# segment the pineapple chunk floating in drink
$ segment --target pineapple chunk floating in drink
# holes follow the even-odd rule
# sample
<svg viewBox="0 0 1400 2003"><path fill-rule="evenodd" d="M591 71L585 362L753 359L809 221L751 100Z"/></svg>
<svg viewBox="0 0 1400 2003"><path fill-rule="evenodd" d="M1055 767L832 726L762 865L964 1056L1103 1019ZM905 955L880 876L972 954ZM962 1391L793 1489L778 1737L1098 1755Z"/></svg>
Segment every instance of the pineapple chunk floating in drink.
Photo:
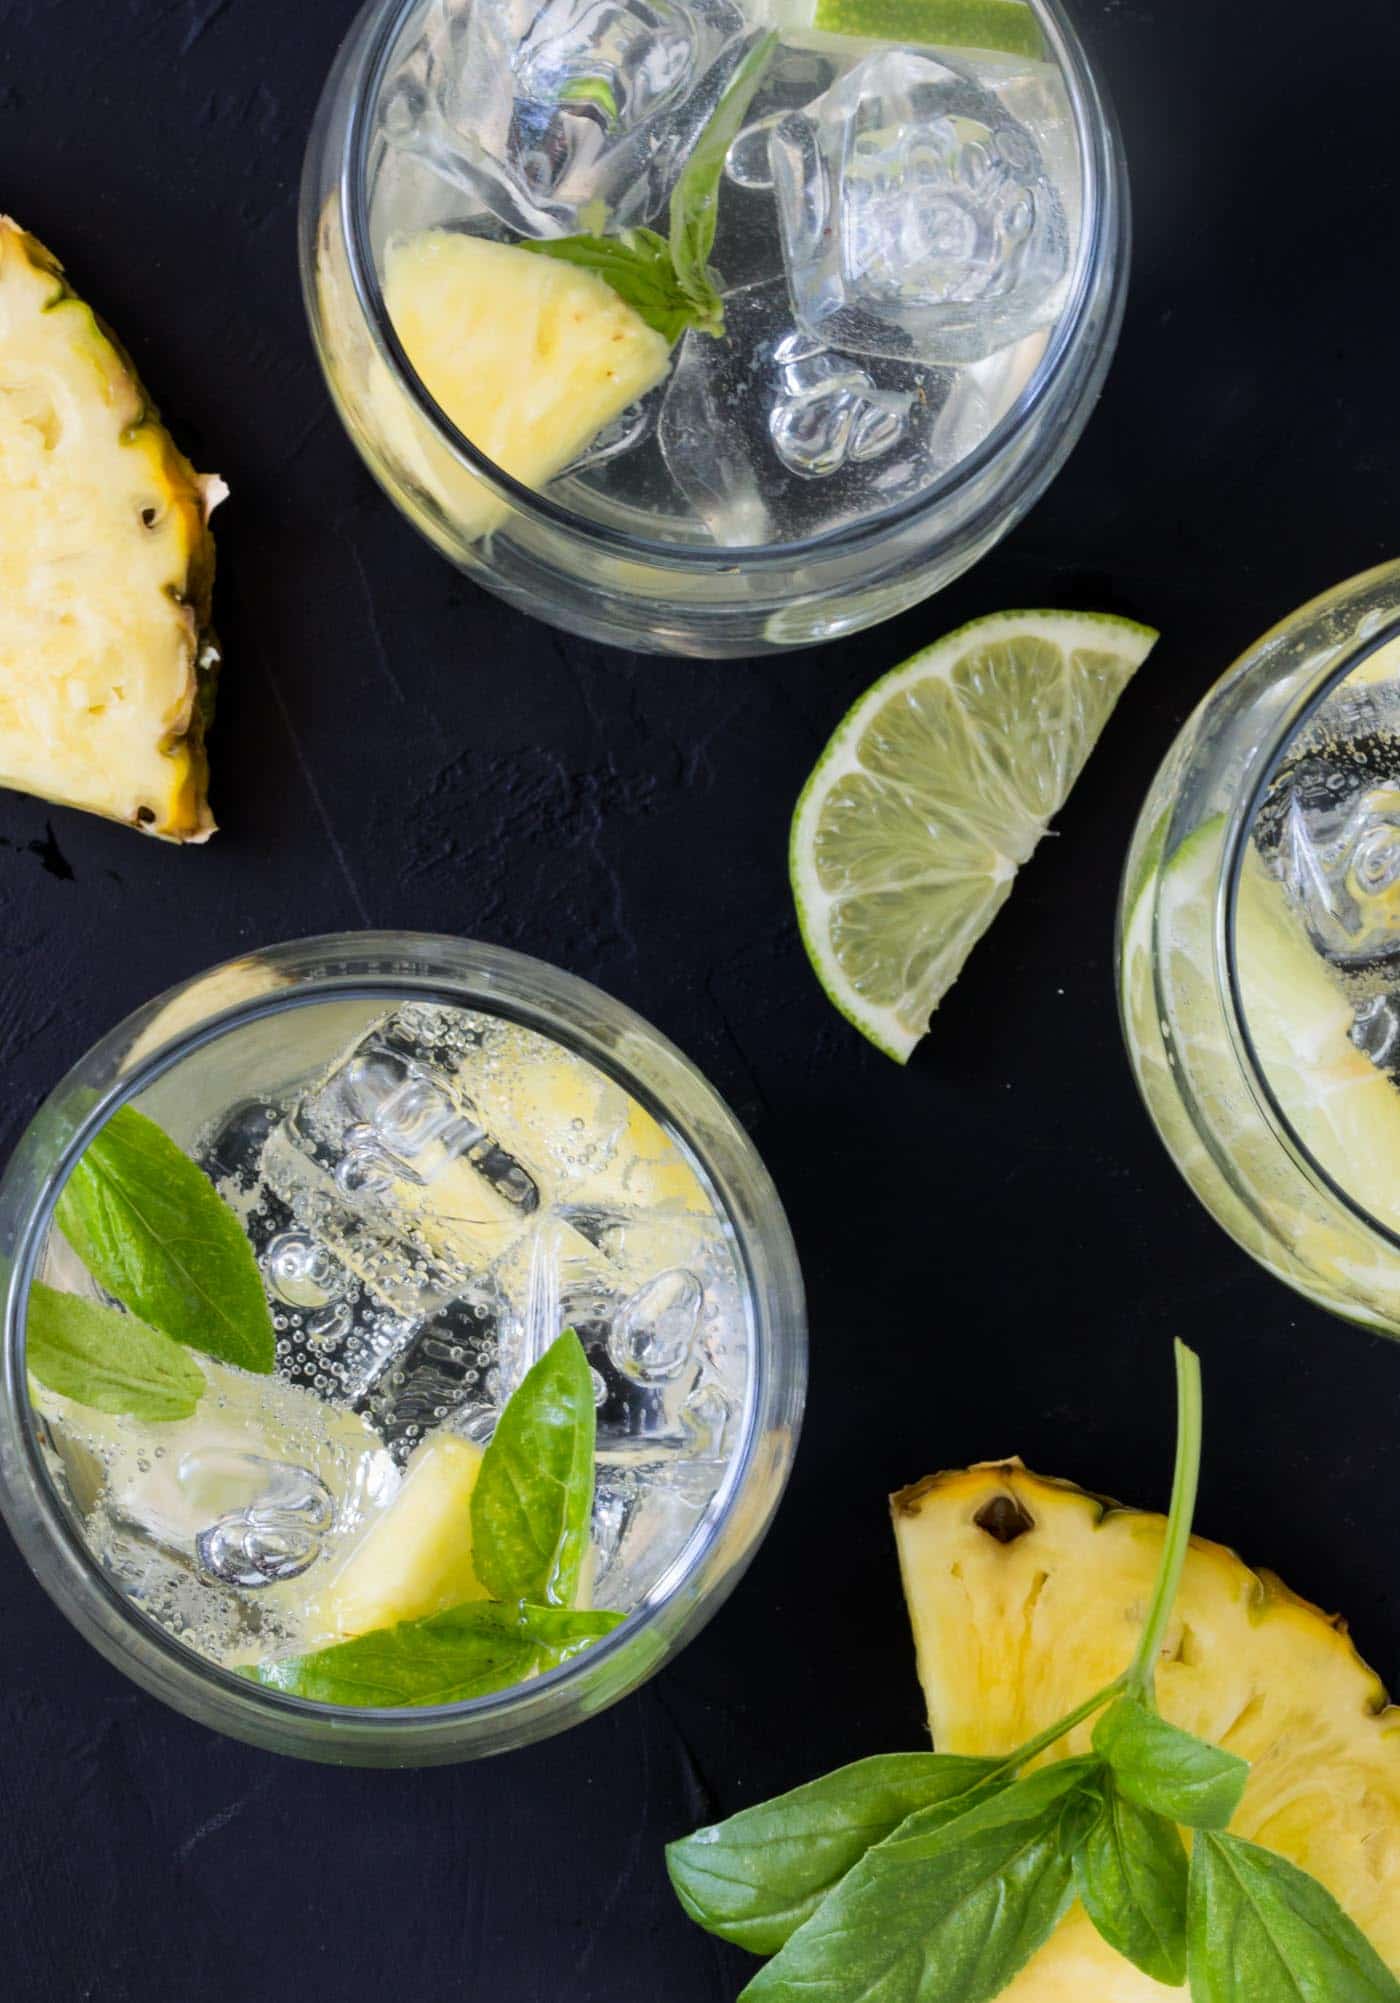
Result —
<svg viewBox="0 0 1400 2003"><path fill-rule="evenodd" d="M376 1519L313 1604L306 1621L307 1633L317 1641L338 1640L438 1613L450 1607L487 1597L472 1564L470 1501L484 1454L480 1445L446 1432L425 1440L412 1457L401 1488L388 1513Z"/></svg>
<svg viewBox="0 0 1400 2003"><path fill-rule="evenodd" d="M502 470L532 489L542 487L576 457L604 427L666 376L671 346L598 275L510 246L447 230L430 230L390 248L384 292L391 319L415 370L453 425ZM485 534L509 512L481 482L453 469L454 501L468 534Z"/></svg>
<svg viewBox="0 0 1400 2003"><path fill-rule="evenodd" d="M166 840L203 841L212 831L204 742L219 655L209 627L214 552L207 516L224 491L219 481L198 475L174 445L123 352L89 307L71 291L59 262L34 238L0 215L0 784L117 819Z"/></svg>

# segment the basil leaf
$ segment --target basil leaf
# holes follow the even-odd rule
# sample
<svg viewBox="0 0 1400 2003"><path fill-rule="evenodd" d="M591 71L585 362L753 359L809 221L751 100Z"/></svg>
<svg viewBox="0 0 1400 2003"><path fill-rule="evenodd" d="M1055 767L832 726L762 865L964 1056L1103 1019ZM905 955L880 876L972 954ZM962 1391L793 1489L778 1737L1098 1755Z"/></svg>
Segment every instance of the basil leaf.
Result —
<svg viewBox="0 0 1400 2003"><path fill-rule="evenodd" d="M1092 1734L1093 1746L1113 1771L1120 1791L1132 1801L1177 1823L1200 1829L1225 1828L1238 1806L1249 1774L1248 1763L1174 1726L1130 1694L1124 1694L1101 1716Z"/></svg>
<svg viewBox="0 0 1400 2003"><path fill-rule="evenodd" d="M649 229L637 228L617 236L575 235L557 239L524 241L519 248L595 271L647 324L673 344L695 320L694 305L679 284L666 241Z"/></svg>
<svg viewBox="0 0 1400 2003"><path fill-rule="evenodd" d="M594 1481L595 1411L592 1376L577 1334L568 1328L531 1369L504 1408L483 1458L471 1499L472 1553L476 1575L495 1600L571 1606L589 1541Z"/></svg>
<svg viewBox="0 0 1400 2003"><path fill-rule="evenodd" d="M611 1631L623 1617L619 1614L522 1605L508 1608L489 1602L470 1602L448 1611L366 1634L306 1656L263 1665L253 1676L262 1685L323 1703L355 1707L397 1707L448 1704L488 1694L524 1680L548 1657L578 1650Z"/></svg>
<svg viewBox="0 0 1400 2003"><path fill-rule="evenodd" d="M709 274L708 262L716 232L720 188L726 156L741 127L778 41L777 35L770 31L746 52L690 154L674 188L669 205L669 238L671 259L678 282L700 310L695 323L702 331L719 334L723 331L723 307Z"/></svg>
<svg viewBox="0 0 1400 2003"><path fill-rule="evenodd" d="M1193 1841L1188 1921L1188 1960L1193 2003L1400 2003L1400 1983L1321 1883L1275 1853L1223 1833L1203 1832Z"/></svg>
<svg viewBox="0 0 1400 2003"><path fill-rule="evenodd" d="M34 1376L52 1391L96 1410L160 1422L186 1418L195 1411L205 1388L204 1374L181 1346L134 1316L37 1283L30 1288L26 1312L26 1364Z"/></svg>
<svg viewBox="0 0 1400 2003"><path fill-rule="evenodd" d="M60 1229L96 1279L138 1316L167 1335L222 1362L260 1373L272 1372L275 1338L259 1269L241 1225L202 1172L153 1121L128 1106L115 1113L92 1140L69 1177L55 1210Z"/></svg>
<svg viewBox="0 0 1400 2003"><path fill-rule="evenodd" d="M774 1954L861 1857L919 1810L941 1809L948 1820L978 1798L1002 1762L930 1753L878 1755L854 1763L670 1844L665 1855L671 1882L688 1916L710 1931L758 1954Z"/></svg>
<svg viewBox="0 0 1400 2003"><path fill-rule="evenodd" d="M907 2003L985 2003L1003 1989L1054 1929L1073 1897L1071 1868L1058 1839L1063 1802L1096 1763L1069 1759L1035 1772L942 1826L921 1831L909 1824L866 1853L742 1993L742 2003Z"/></svg>
<svg viewBox="0 0 1400 2003"><path fill-rule="evenodd" d="M1105 1772L1099 1793L1098 1813L1073 1850L1074 1886L1095 1928L1117 1952L1161 1984L1180 1987L1186 1976L1187 1856L1175 1824L1126 1798Z"/></svg>

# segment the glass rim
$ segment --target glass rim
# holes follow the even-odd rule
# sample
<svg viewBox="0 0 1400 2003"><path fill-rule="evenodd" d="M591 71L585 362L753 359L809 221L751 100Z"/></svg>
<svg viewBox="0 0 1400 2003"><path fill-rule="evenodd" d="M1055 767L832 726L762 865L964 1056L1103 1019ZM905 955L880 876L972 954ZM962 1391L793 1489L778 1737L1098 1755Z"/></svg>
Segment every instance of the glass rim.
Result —
<svg viewBox="0 0 1400 2003"><path fill-rule="evenodd" d="M1380 1220L1317 1159L1283 1105L1257 1048L1241 979L1237 947L1237 907L1243 871L1252 830L1270 788L1294 744L1335 691L1373 655L1400 638L1400 607L1372 631L1343 640L1320 665L1316 676L1289 706L1270 735L1255 778L1231 809L1225 832L1212 926L1213 950L1223 977L1226 1023L1247 1084L1299 1167L1316 1180L1356 1223L1379 1238L1389 1249L1400 1251L1400 1232ZM1335 607L1367 584L1400 574L1400 561L1376 566L1311 599L1264 634L1242 659L1254 658L1267 644L1296 630L1311 615Z"/></svg>
<svg viewBox="0 0 1400 2003"><path fill-rule="evenodd" d="M1069 297L1049 331L1048 343L1028 382L982 442L927 488L879 514L784 543L694 546L633 533L590 517L517 481L476 448L434 399L404 349L390 319L371 246L368 213L368 168L377 106L390 59L406 17L423 0L369 0L373 11L368 38L349 81L349 115L339 171L339 229L355 299L379 360L439 443L466 472L509 501L513 509L579 541L676 570L761 570L861 548L930 513L968 486L1020 438L1060 384L1081 344L1104 262L1123 246L1127 200L1114 118L1093 66L1060 0L1027 0L1040 21L1070 99L1083 189L1079 243Z"/></svg>
<svg viewBox="0 0 1400 2003"><path fill-rule="evenodd" d="M473 993L464 974L379 971L306 977L225 1006L182 1028L115 1075L47 1166L38 1200L27 1207L6 1288L0 1397L0 1422L17 1451L45 1535L59 1547L70 1573L101 1601L113 1628L134 1632L179 1682L218 1692L226 1704L266 1720L332 1729L345 1740L382 1740L385 1732L409 1738L448 1728L462 1741L525 1712L537 1713L618 1662L686 1593L713 1554L756 1472L766 1429L782 1422L791 1440L776 1491L736 1557L715 1579L700 1581L679 1632L665 1643L668 1654L719 1604L757 1549L781 1497L800 1428L806 1376L805 1316L799 1268L782 1204L750 1139L721 1096L691 1061L646 1019L590 982L532 956L450 935L368 930L283 941L198 971L119 1020L48 1092L17 1145L16 1156L54 1101L79 1082L86 1067L134 1026L157 1022L160 1011L227 968L254 964L277 976L308 954L446 949L476 958L488 976L523 974L601 1008L617 1028L639 1033L666 1070L701 1093L706 1115L717 1115L746 1173L755 1177L765 1212L758 1231L735 1212L726 1183L684 1118L623 1058L609 1055L575 1024L554 1020L541 1003L482 985ZM199 1050L285 1010L356 999L392 1001L407 994L500 1015L546 1035L598 1067L677 1138L729 1232L744 1291L750 1350L742 1434L711 1502L659 1579L618 1627L568 1662L500 1691L442 1706L333 1706L264 1686L199 1654L131 1600L94 1557L44 1461L27 1387L24 1353L29 1294L61 1191L89 1142L114 1113ZM781 1277L794 1292L795 1326L771 1325L762 1313L765 1279L755 1271L754 1239L777 1251ZM70 1601L43 1581L64 1612L71 1615ZM621 1686L619 1696L650 1672L645 1666ZM789 1351L784 1360L774 1353L775 1339ZM10 1530L29 1555L13 1517Z"/></svg>

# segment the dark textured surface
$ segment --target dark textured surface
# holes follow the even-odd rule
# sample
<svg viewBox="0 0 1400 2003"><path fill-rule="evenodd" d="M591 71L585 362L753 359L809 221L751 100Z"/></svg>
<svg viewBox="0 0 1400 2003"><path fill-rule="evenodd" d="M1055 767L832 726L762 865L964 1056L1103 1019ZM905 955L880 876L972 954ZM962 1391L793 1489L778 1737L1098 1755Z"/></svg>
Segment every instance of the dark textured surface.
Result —
<svg viewBox="0 0 1400 2003"><path fill-rule="evenodd" d="M333 420L303 331L292 228L299 151L348 0L0 0L0 205L49 242L124 337L197 462L226 474L218 608L229 664L214 752L218 838L188 854L14 795L0 795L0 1108L6 1146L54 1078L124 1011L200 967L267 939L371 922L473 934L561 961L640 1008L699 1061L748 1122L788 1204L811 1290L813 1382L806 1439L778 1526L724 1614L644 1693L566 1739L474 1769L386 1775L308 1769L223 1743L138 1694L75 1638L0 1536L0 1988L34 2003L330 2003L395 1995L436 2003L727 2003L749 1964L687 1927L664 1886L663 1839L851 1756L919 1743L920 1713L882 1498L932 1467L1010 1451L1097 1488L1159 1503L1168 1487L1170 1333L1197 1341L1207 1364L1209 1455L1199 1522L1349 1617L1382 1674L1400 1675L1399 1491L1391 1473L1400 1355L1296 1303L1228 1244L1177 1181L1136 1103L1114 1023L1110 959L1114 883L1138 799L1180 719L1237 650L1300 599L1393 551L1400 421L1390 383L1395 329L1377 262L1394 231L1393 81L1400 29L1378 0L1334 0L1324 16L1287 0L1080 0L1077 12L1115 92L1133 163L1139 242L1127 327L1105 398L1066 473L1011 541L937 603L857 640L761 667L658 664L563 638L496 605L420 545L371 484ZM1078 793L904 1075L831 1013L807 969L789 912L783 848L790 804L825 735L863 685L930 635L971 615L1027 601L1125 610L1167 635L1118 714Z"/></svg>

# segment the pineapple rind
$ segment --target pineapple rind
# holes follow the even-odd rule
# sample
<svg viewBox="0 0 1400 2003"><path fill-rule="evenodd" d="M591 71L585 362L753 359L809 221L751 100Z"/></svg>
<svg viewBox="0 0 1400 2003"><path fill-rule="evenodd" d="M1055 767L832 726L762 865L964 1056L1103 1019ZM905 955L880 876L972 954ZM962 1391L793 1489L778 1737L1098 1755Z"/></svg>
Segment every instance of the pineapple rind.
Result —
<svg viewBox="0 0 1400 2003"><path fill-rule="evenodd" d="M120 343L95 313L71 291L59 262L39 241L0 215L0 783L114 818L171 841L203 841L212 831L204 741L219 650L208 627L215 555L206 520L222 489L197 475L169 437ZM27 436L37 398L41 449ZM16 407L7 410L6 390L18 392ZM57 437L44 436L46 411Z"/></svg>
<svg viewBox="0 0 1400 2003"><path fill-rule="evenodd" d="M927 1478L892 1497L895 1532L934 1744L953 1754L1009 1752L1119 1674L1133 1656L1160 1554L1165 1521L1030 1472L1014 1459ZM1251 1775L1232 1830L1289 1857L1328 1886L1393 1969L1400 1973L1400 1712L1348 1639L1346 1627L1222 1546L1194 1537L1158 1671L1158 1699L1164 1716L1251 1761ZM1077 1906L1004 1994L1017 2003L1138 2003L1175 1994L1113 1954ZM974 1520L996 1497L1007 1497L1030 1518L1032 1526L1003 1544ZM1087 1751L1092 1725L1081 1726L1048 1757Z"/></svg>

